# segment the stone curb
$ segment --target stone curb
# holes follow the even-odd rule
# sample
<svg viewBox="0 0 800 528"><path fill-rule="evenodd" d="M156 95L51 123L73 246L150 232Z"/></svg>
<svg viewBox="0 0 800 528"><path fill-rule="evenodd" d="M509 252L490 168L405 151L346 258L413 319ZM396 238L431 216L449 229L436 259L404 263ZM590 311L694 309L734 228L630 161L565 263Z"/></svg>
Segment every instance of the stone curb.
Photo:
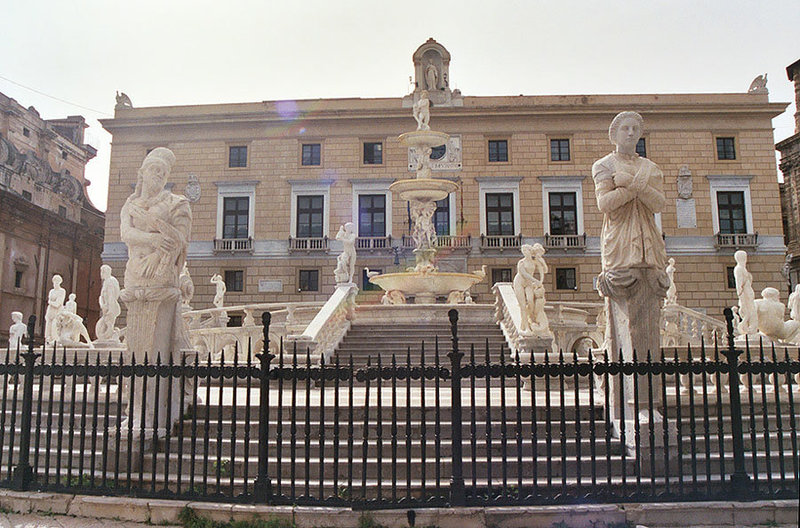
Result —
<svg viewBox="0 0 800 528"><path fill-rule="evenodd" d="M415 508L415 526L435 526L439 528L550 528L561 522L565 527L605 526L629 522L638 526L674 527L768 525L797 525L799 505L795 500L743 502L646 503L600 504L513 507ZM293 521L298 528L325 526L331 528L350 528L358 525L360 517L365 514L386 527L408 528L408 518L406 509L362 511L345 508L258 505L78 495L42 492L22 492L0 489L0 508L19 513L43 512L94 518L120 519L126 521L157 524L177 523L179 513L186 506L193 508L199 515L220 521L277 518Z"/></svg>

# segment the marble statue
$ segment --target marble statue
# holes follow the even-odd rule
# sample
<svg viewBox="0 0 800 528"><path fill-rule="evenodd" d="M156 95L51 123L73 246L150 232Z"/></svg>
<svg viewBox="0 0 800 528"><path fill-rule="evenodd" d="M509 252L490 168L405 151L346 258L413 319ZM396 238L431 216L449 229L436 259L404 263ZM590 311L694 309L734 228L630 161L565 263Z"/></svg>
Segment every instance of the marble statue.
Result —
<svg viewBox="0 0 800 528"><path fill-rule="evenodd" d="M411 215L414 220L414 225L412 233L416 248L421 248L426 249L436 247L437 239L436 229L433 221L433 217L437 207L436 203L432 201L412 201L410 209Z"/></svg>
<svg viewBox="0 0 800 528"><path fill-rule="evenodd" d="M634 149L643 132L643 119L637 112L625 111L615 116L609 127L609 140L616 146L615 151L594 162L592 171L598 208L604 215L601 233L601 272L597 279L598 292L604 298L607 321L605 332L605 346L612 360L631 360L634 352L642 359L649 353L657 354L660 349L660 330L661 308L670 281L665 271L667 260L664 241L654 216L664 208L663 173L655 163L638 155ZM613 397L611 412L615 427L624 411L627 420L634 412L630 405L633 400L634 383L629 379L623 382L622 392L617 388Z"/></svg>
<svg viewBox="0 0 800 528"><path fill-rule="evenodd" d="M768 94L767 83L767 73L757 76L751 83L748 89L748 93L755 94Z"/></svg>
<svg viewBox="0 0 800 528"><path fill-rule="evenodd" d="M12 321L13 323L9 329L9 349L13 351L22 349L22 340L27 334L27 326L23 321L23 313L14 310L11 314Z"/></svg>
<svg viewBox="0 0 800 528"><path fill-rule="evenodd" d="M224 296L227 292L227 288L225 282L223 278L220 274L215 274L210 278L210 283L215 284L215 294L213 300L213 305L217 308L223 308L224 304Z"/></svg>
<svg viewBox="0 0 800 528"><path fill-rule="evenodd" d="M118 280L112 275L112 271L109 265L104 264L100 268L100 272L102 283L99 300L99 304L101 315L96 324L95 331L97 341L119 341L118 332L115 328L115 323L121 312L121 308L119 303L120 287Z"/></svg>
<svg viewBox="0 0 800 528"><path fill-rule="evenodd" d="M190 303L194 294L194 285L188 269L188 263L184 263L183 268L179 277L179 282L181 294L182 308L185 311L191 310Z"/></svg>
<svg viewBox="0 0 800 528"><path fill-rule="evenodd" d="M64 307L64 303L66 296L66 290L61 287L63 280L61 276L57 274L52 277L53 288L49 291L48 295L47 308L45 314L45 343L52 344L56 339L57 335L54 327L56 318Z"/></svg>
<svg viewBox="0 0 800 528"><path fill-rule="evenodd" d="M59 312L54 321L54 330L56 333L56 342L60 345L74 347L88 346L90 348L94 348L87 329L82 318L69 307L66 306ZM84 339L85 343L81 343L80 339ZM69 294L74 299L75 294Z"/></svg>
<svg viewBox="0 0 800 528"><path fill-rule="evenodd" d="M738 300L738 315L739 321L737 328L740 334L753 334L757 332L758 326L757 314L755 304L755 295L752 286L752 274L746 269L747 258L747 254L744 250L739 250L734 253L734 258L737 263L734 269L734 275Z"/></svg>
<svg viewBox="0 0 800 528"><path fill-rule="evenodd" d="M789 296L787 304L790 312L790 318L795 321L800 321L800 284L796 285L794 290Z"/></svg>
<svg viewBox="0 0 800 528"><path fill-rule="evenodd" d="M754 301L756 309L758 325L758 330L767 337L775 341L780 341L785 343L800 344L800 321L793 320L785 321L784 318L786 307L779 301L779 292L776 288L768 287L761 291L762 298Z"/></svg>
<svg viewBox="0 0 800 528"><path fill-rule="evenodd" d="M675 262L674 258L668 258L668 264L665 270L669 281L669 285L666 293L666 297L664 303L666 305L673 305L677 304L677 290L676 285L674 280L675 266Z"/></svg>
<svg viewBox="0 0 800 528"><path fill-rule="evenodd" d="M418 101L413 104L413 116L417 123L417 130L430 130L429 122L430 118L430 107L429 94L427 90L423 90Z"/></svg>
<svg viewBox="0 0 800 528"><path fill-rule="evenodd" d="M463 291L455 290L449 293L446 300L446 304L465 304L465 296Z"/></svg>
<svg viewBox="0 0 800 528"><path fill-rule="evenodd" d="M120 298L127 305L127 325L125 342L129 353L140 363L146 357L153 362L157 353L164 362L171 358L179 364L190 348L186 326L180 311L181 295L179 276L186 258L192 221L189 203L185 197L173 194L165 187L176 158L168 148L159 147L150 152L145 158L138 172L135 189L125 202L120 213L120 232L122 241L127 245L129 258L125 268L124 285ZM155 397L148 398L143 427L150 429L157 428L160 434L170 416L174 422L183 411L176 402L181 389L179 385L173 391L173 402L166 401L166 385L159 393L162 401L156 402ZM136 423L140 423L141 408L137 410L132 403L129 415ZM159 412L159 424L153 423L155 405L171 412ZM155 380L148 380L148 391L155 390ZM166 380L160 379L160 383L167 384Z"/></svg>
<svg viewBox="0 0 800 528"><path fill-rule="evenodd" d="M520 248L524 257L517 262L517 272L513 279L513 289L518 301L521 312L521 331L541 335L549 334L549 325L545 310L545 295L544 278L548 268L543 256L545 251L542 245L537 243L533 245L525 244Z"/></svg>
<svg viewBox="0 0 800 528"><path fill-rule="evenodd" d="M429 59L425 69L425 74L426 88L429 90L436 90L438 87L438 83L439 73L437 67L433 63L432 59Z"/></svg>
<svg viewBox="0 0 800 528"><path fill-rule="evenodd" d="M384 293L381 299L381 304L386 305L395 305L406 304L406 298L402 291L398 290L389 290Z"/></svg>
<svg viewBox="0 0 800 528"><path fill-rule="evenodd" d="M131 100L128 95L123 92L116 91L116 100L115 109L133 108Z"/></svg>
<svg viewBox="0 0 800 528"><path fill-rule="evenodd" d="M348 222L341 226L335 238L343 243L343 251L337 258L337 266L334 271L336 283L339 284L353 283L353 277L355 273L356 254L355 243L357 236L355 232L355 227L352 222Z"/></svg>
<svg viewBox="0 0 800 528"><path fill-rule="evenodd" d="M64 305L64 311L77 315L77 310L76 293L70 293L67 300ZM69 337L69 341L78 341L79 335L78 328L73 327L73 333ZM82 318L81 323L82 325Z"/></svg>

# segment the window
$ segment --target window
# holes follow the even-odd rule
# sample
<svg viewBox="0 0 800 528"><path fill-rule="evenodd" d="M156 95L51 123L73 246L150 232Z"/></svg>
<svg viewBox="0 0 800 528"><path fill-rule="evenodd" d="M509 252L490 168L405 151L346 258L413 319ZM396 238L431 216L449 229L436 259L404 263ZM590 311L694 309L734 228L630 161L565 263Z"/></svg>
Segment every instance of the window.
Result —
<svg viewBox="0 0 800 528"><path fill-rule="evenodd" d="M569 139L551 139L550 141L551 161L570 161L570 150Z"/></svg>
<svg viewBox="0 0 800 528"><path fill-rule="evenodd" d="M439 160L445 155L446 151L446 145L440 145L432 148L430 156L430 160Z"/></svg>
<svg viewBox="0 0 800 528"><path fill-rule="evenodd" d="M298 292L314 292L319 291L319 270L305 270L301 269L299 271Z"/></svg>
<svg viewBox="0 0 800 528"><path fill-rule="evenodd" d="M296 226L297 238L321 238L323 234L324 195L299 195L297 198L297 211Z"/></svg>
<svg viewBox="0 0 800 528"><path fill-rule="evenodd" d="M577 290L576 275L576 268L556 268L556 289L561 290Z"/></svg>
<svg viewBox="0 0 800 528"><path fill-rule="evenodd" d="M26 137L30 137L30 131L28 128L24 127L23 128L23 135Z"/></svg>
<svg viewBox="0 0 800 528"><path fill-rule="evenodd" d="M365 142L363 145L363 163L369 165L379 165L383 163L382 154L382 142Z"/></svg>
<svg viewBox="0 0 800 528"><path fill-rule="evenodd" d="M728 289L736 289L736 282L734 272L735 266L727 266L726 269L726 283Z"/></svg>
<svg viewBox="0 0 800 528"><path fill-rule="evenodd" d="M717 194L717 203L719 226L719 233L728 234L734 234L747 233L747 225L745 211L745 203L744 192L740 191L719 191Z"/></svg>
<svg viewBox="0 0 800 528"><path fill-rule="evenodd" d="M243 322L243 316L240 314L229 314L228 317L227 327L241 327Z"/></svg>
<svg viewBox="0 0 800 528"><path fill-rule="evenodd" d="M369 282L369 278L367 276L367 269L362 269L362 291L378 291L382 289L378 286ZM382 269L370 269L370 273L374 272L379 274L382 273Z"/></svg>
<svg viewBox="0 0 800 528"><path fill-rule="evenodd" d="M32 194L28 191L24 190L23 189L22 194L23 199L27 200L28 201L32 201Z"/></svg>
<svg viewBox="0 0 800 528"><path fill-rule="evenodd" d="M512 193L486 193L486 234L491 236L494 235L515 235L514 222L514 198Z"/></svg>
<svg viewBox="0 0 800 528"><path fill-rule="evenodd" d="M243 278L244 274L243 270L225 270L224 274L224 278L227 291L232 292L242 292L244 288L244 282Z"/></svg>
<svg viewBox="0 0 800 528"><path fill-rule="evenodd" d="M735 142L733 137L716 137L717 154L718 160L736 160L735 146Z"/></svg>
<svg viewBox="0 0 800 528"><path fill-rule="evenodd" d="M363 194L359 195L358 206L358 236L365 237L381 237L386 236L386 197L384 194L370 195Z"/></svg>
<svg viewBox="0 0 800 528"><path fill-rule="evenodd" d="M446 236L450 235L450 201L449 196L441 200L436 201L437 208L434 217L434 222L437 236Z"/></svg>
<svg viewBox="0 0 800 528"><path fill-rule="evenodd" d="M645 138L640 138L637 143L635 149L636 153L641 157L646 157L646 145Z"/></svg>
<svg viewBox="0 0 800 528"><path fill-rule="evenodd" d="M247 146L230 146L229 149L229 167L234 168L247 167Z"/></svg>
<svg viewBox="0 0 800 528"><path fill-rule="evenodd" d="M16 270L15 273L15 288L21 288L23 280L24 272L20 270Z"/></svg>
<svg viewBox="0 0 800 528"><path fill-rule="evenodd" d="M572 192L549 192L549 234L554 235L574 235L578 234L577 227L577 218L576 193Z"/></svg>
<svg viewBox="0 0 800 528"><path fill-rule="evenodd" d="M492 284L500 282L506 282L504 283L512 282L512 268L496 268L492 270Z"/></svg>
<svg viewBox="0 0 800 528"><path fill-rule="evenodd" d="M317 143L318 144L302 144L302 160L301 162L303 166L319 166L321 163L321 145Z"/></svg>
<svg viewBox="0 0 800 528"><path fill-rule="evenodd" d="M223 201L224 205L223 222L223 239L248 238L249 214L249 197L226 197Z"/></svg>
<svg viewBox="0 0 800 528"><path fill-rule="evenodd" d="M488 140L488 162L508 162L508 144L507 140Z"/></svg>
<svg viewBox="0 0 800 528"><path fill-rule="evenodd" d="M63 218L66 218L67 214L67 210L65 206L61 205L59 205L58 208L58 215Z"/></svg>

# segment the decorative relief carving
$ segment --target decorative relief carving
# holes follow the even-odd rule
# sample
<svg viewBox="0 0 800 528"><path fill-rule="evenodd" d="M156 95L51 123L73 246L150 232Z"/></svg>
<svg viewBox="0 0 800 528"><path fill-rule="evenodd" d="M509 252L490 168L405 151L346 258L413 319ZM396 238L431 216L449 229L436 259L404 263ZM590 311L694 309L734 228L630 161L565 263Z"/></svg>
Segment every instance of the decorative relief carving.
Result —
<svg viewBox="0 0 800 528"><path fill-rule="evenodd" d="M187 183L184 191L184 195L186 196L190 203L195 203L200 199L201 193L201 187L199 182L197 176L193 174L189 174Z"/></svg>
<svg viewBox="0 0 800 528"><path fill-rule="evenodd" d="M462 166L462 160L461 137L456 135L450 137L447 143L443 145L444 149L444 153L441 152L441 147L433 148L430 156L429 168L434 171L454 171L461 170ZM419 165L419 154L415 148L409 148L408 153L408 170L412 172L416 171Z"/></svg>

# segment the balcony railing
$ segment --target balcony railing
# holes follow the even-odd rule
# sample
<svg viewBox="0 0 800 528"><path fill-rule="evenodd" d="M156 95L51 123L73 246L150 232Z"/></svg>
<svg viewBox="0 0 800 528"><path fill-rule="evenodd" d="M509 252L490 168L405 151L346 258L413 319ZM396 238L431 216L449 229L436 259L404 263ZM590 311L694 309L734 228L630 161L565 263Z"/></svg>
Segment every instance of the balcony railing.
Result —
<svg viewBox="0 0 800 528"><path fill-rule="evenodd" d="M438 235L437 240L436 247L442 249L442 248L451 249L471 249L471 235ZM416 246L413 237L406 235L402 235L401 247L404 249L414 249Z"/></svg>
<svg viewBox="0 0 800 528"><path fill-rule="evenodd" d="M521 246L522 234L510 236L506 235L481 235L481 241L480 246L481 250L500 250L520 248Z"/></svg>
<svg viewBox="0 0 800 528"><path fill-rule="evenodd" d="M289 251L303 251L310 252L315 251L324 252L329 250L329 239L326 235L325 237L289 238Z"/></svg>
<svg viewBox="0 0 800 528"><path fill-rule="evenodd" d="M356 241L356 249L359 250L373 251L378 250L385 250L392 251L392 236L384 236L382 237L358 237Z"/></svg>
<svg viewBox="0 0 800 528"><path fill-rule="evenodd" d="M758 246L758 233L749 233L731 234L717 233L715 236L715 246L718 248L743 248L748 247L753 248Z"/></svg>
<svg viewBox="0 0 800 528"><path fill-rule="evenodd" d="M230 239L226 238L214 240L214 252L229 252L234 253L243 252L253 252L253 240L251 236L247 238L234 238Z"/></svg>
<svg viewBox="0 0 800 528"><path fill-rule="evenodd" d="M567 235L555 235L545 234L545 247L549 249L585 249L586 245L586 235L585 234L575 235L571 234Z"/></svg>

